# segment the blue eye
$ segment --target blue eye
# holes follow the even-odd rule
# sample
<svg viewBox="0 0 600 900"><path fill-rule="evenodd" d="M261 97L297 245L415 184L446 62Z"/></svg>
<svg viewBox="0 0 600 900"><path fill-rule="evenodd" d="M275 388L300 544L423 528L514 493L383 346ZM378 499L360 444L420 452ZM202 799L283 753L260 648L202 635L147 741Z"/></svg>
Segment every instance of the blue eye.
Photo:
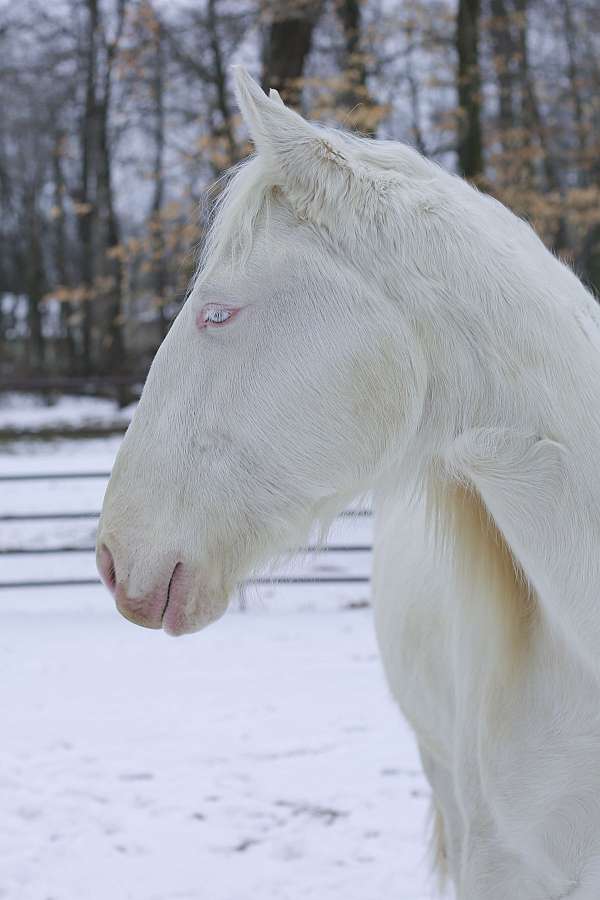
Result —
<svg viewBox="0 0 600 900"><path fill-rule="evenodd" d="M205 311L204 321L217 324L225 321L231 316L231 312L224 308L207 308Z"/></svg>
<svg viewBox="0 0 600 900"><path fill-rule="evenodd" d="M239 312L239 308L235 307L229 307L225 305L214 303L209 303L204 306L197 315L197 328L203 329L211 325L219 326L224 324L234 317L237 312Z"/></svg>

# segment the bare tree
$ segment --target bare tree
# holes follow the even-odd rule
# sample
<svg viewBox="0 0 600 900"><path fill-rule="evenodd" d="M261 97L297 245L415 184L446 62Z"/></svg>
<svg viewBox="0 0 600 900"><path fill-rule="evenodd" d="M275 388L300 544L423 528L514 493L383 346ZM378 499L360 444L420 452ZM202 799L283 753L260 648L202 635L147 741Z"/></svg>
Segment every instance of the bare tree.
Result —
<svg viewBox="0 0 600 900"><path fill-rule="evenodd" d="M264 87L276 86L288 102L305 105L321 120L387 138L413 141L424 154L462 172L533 222L546 242L574 263L588 282L600 288L600 26L596 0L438 0L415 0L397 5L380 0L204 0L183 4L141 0L64 0L59 4L29 0L0 6L0 368L3 373L137 370L147 363L183 299L208 220L202 200L208 186L245 154L230 83L230 62L248 60L261 70Z"/></svg>
<svg viewBox="0 0 600 900"><path fill-rule="evenodd" d="M344 42L341 64L344 86L337 101L347 109L349 114L346 121L366 133L373 133L376 120L372 120L371 112L373 104L367 85L367 65L362 36L362 3L358 0L336 0L335 7L337 16L342 26Z"/></svg>
<svg viewBox="0 0 600 900"><path fill-rule="evenodd" d="M481 78L479 56L480 0L459 0L456 24L456 45L458 62L457 73L458 115L458 162L461 173L466 177L475 180L480 177L483 171L483 149L481 119Z"/></svg>
<svg viewBox="0 0 600 900"><path fill-rule="evenodd" d="M262 11L262 19L266 26L266 31L263 42L262 63L262 83L265 90L272 88L277 89L284 101L293 107L299 107L301 94L301 79L306 59L310 51L314 30L322 11L322 0L289 0L285 3L281 3L276 0L265 0Z"/></svg>

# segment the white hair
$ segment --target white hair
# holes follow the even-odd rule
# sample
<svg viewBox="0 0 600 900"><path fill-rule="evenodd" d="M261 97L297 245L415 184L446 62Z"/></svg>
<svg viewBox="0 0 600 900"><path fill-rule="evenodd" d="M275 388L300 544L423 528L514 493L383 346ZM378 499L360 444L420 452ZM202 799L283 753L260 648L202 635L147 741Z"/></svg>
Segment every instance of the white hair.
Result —
<svg viewBox="0 0 600 900"><path fill-rule="evenodd" d="M373 490L375 518L373 593L378 640L390 686L416 733L436 806L437 845L461 900L596 900L600 893L600 611L600 317L594 300L571 271L549 253L532 229L500 204L400 144L369 141L309 123L258 88L242 69L236 76L238 100L258 155L237 169L218 199L201 266L188 300L159 352L109 485L98 536L104 559L112 561L119 605L131 619L179 633L203 627L224 611L234 585L361 491ZM207 307L219 307L224 315L208 328Z"/></svg>

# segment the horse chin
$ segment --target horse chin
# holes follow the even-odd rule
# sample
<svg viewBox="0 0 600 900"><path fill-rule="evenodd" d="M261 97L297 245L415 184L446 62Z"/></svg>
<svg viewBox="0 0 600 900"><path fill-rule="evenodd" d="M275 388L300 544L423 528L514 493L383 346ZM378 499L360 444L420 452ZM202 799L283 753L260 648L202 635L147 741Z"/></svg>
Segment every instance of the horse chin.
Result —
<svg viewBox="0 0 600 900"><path fill-rule="evenodd" d="M198 578L192 579L180 564L175 570L169 586L168 598L162 619L162 628L168 635L179 636L199 631L219 619L226 611L228 604L228 596L224 590L209 586Z"/></svg>

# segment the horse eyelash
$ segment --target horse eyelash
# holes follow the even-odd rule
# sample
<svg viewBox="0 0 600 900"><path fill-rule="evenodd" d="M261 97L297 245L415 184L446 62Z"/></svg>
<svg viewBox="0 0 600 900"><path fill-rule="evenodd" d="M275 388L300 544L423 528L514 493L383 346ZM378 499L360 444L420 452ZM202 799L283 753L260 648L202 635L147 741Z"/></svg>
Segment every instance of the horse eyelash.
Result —
<svg viewBox="0 0 600 900"><path fill-rule="evenodd" d="M228 323L235 315L239 311L238 308L230 307L223 304L209 304L205 305L199 312L197 316L197 324L202 329L212 326L219 326ZM225 313L224 318L216 321L208 317L214 312L221 313Z"/></svg>

